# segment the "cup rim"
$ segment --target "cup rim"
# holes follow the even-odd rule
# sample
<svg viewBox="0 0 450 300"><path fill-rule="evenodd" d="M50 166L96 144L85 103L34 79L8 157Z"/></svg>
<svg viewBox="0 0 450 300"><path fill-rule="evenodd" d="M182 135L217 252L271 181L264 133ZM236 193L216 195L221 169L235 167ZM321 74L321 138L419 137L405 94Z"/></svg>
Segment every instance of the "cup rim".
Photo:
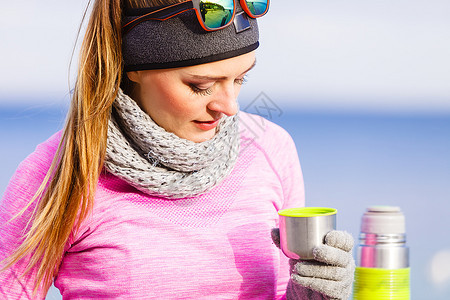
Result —
<svg viewBox="0 0 450 300"><path fill-rule="evenodd" d="M278 211L279 216L292 217L310 217L327 216L337 214L337 209L333 208L323 207L300 207L296 208L291 208L285 209Z"/></svg>

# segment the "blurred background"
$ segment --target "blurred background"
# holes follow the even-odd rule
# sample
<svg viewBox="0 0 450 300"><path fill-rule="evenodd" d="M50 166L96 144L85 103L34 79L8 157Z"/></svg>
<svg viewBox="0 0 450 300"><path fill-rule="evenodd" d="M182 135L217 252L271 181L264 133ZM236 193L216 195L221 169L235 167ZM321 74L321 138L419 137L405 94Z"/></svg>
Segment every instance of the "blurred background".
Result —
<svg viewBox="0 0 450 300"><path fill-rule="evenodd" d="M306 1L272 1L269 13L259 20L261 45L257 52L257 66L250 74L240 96L241 109L261 115L285 128L294 138L303 168L308 206L329 206L338 208L338 228L349 231L357 240L361 217L367 207L373 205L399 205L406 216L408 243L411 249L411 283L412 299L450 299L450 110L450 0ZM75 77L77 57L76 35L87 1L30 1L4 2L0 13L0 140L0 192L3 193L16 167L36 146L62 127ZM58 291L52 288L47 299L60 299ZM69 65L74 47L75 52L71 69Z"/></svg>

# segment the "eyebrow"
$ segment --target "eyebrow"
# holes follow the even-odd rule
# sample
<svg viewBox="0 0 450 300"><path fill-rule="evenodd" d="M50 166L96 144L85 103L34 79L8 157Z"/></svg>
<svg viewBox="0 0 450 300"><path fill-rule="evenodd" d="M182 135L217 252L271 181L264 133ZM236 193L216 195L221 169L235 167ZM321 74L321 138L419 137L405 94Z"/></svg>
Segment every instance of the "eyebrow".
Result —
<svg viewBox="0 0 450 300"><path fill-rule="evenodd" d="M225 76L218 76L206 75L202 75L190 74L193 78L197 79L208 80L224 80L228 78ZM255 59L252 64L248 69L241 73L241 75L246 73L248 72L255 67L256 63L256 59Z"/></svg>

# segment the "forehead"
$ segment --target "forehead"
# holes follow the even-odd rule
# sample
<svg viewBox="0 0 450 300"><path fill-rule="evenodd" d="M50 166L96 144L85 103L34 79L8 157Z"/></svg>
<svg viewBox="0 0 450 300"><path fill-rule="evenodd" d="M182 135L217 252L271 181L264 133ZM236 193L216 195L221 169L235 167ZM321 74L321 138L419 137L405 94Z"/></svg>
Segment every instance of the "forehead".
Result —
<svg viewBox="0 0 450 300"><path fill-rule="evenodd" d="M253 51L242 55L227 59L209 63L192 66L184 67L176 70L182 73L187 74L205 76L209 75L212 76L237 76L247 72L255 65L255 52Z"/></svg>

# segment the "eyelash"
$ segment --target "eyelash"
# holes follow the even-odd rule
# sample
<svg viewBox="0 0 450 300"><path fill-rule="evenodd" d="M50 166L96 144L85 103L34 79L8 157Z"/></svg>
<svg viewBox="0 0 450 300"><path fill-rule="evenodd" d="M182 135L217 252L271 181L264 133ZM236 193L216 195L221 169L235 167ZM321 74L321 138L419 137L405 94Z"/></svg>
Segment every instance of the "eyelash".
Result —
<svg viewBox="0 0 450 300"><path fill-rule="evenodd" d="M207 96L211 95L212 91L212 89L210 88L205 89L201 89L194 85L195 84L190 84L190 87L193 93L196 94L203 96Z"/></svg>
<svg viewBox="0 0 450 300"><path fill-rule="evenodd" d="M245 77L238 79L236 79L235 82L236 83L240 85L246 84L245 83L249 80L247 79L247 75L247 74L243 76Z"/></svg>
<svg viewBox="0 0 450 300"><path fill-rule="evenodd" d="M190 87L193 93L203 96L207 96L211 95L212 91L212 89L211 88L203 89L199 88L194 84L190 84ZM236 84L241 85L245 84L248 81L247 76L246 74L243 78L237 79L235 81Z"/></svg>

